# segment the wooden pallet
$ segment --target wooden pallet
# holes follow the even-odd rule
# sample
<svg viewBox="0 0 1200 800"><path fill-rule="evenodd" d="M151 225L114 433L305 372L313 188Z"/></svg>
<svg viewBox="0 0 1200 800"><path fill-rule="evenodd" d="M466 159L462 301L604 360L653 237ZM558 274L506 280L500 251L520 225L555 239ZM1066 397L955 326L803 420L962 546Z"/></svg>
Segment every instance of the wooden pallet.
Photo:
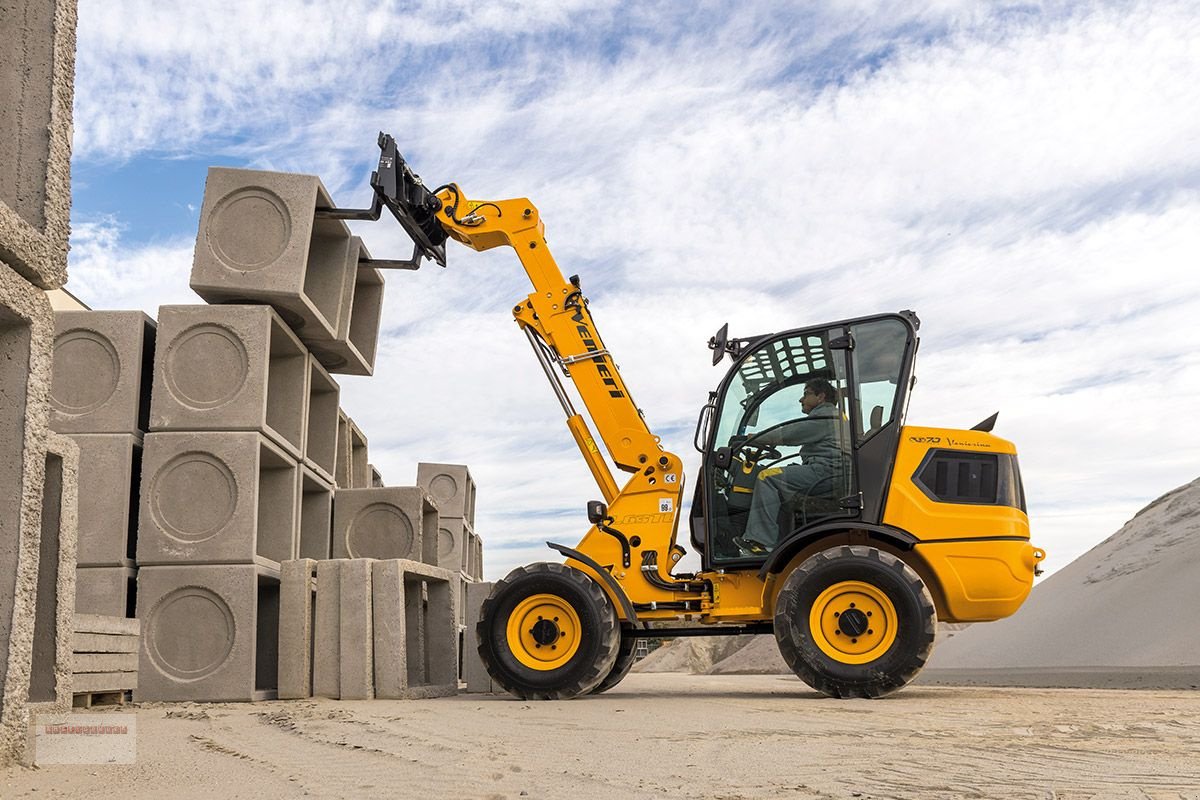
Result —
<svg viewBox="0 0 1200 800"><path fill-rule="evenodd" d="M91 709L95 706L124 706L129 698L130 693L128 689L108 692L85 692L73 694L73 708Z"/></svg>

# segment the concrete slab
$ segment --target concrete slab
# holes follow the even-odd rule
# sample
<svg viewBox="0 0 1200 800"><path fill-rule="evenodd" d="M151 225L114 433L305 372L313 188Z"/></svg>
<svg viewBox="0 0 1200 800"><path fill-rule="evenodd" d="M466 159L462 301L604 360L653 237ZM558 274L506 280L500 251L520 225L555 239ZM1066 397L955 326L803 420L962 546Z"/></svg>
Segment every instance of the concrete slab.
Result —
<svg viewBox="0 0 1200 800"><path fill-rule="evenodd" d="M4 262L0 262L0 597L5 600L4 612L0 614L0 765L15 760L24 750L37 591L43 499L46 488L47 449L53 318L45 293L33 287ZM75 479L64 474L64 481Z"/></svg>
<svg viewBox="0 0 1200 800"><path fill-rule="evenodd" d="M470 524L463 518L447 518L439 516L437 565L457 573L461 572L469 574L468 563L471 559L474 534Z"/></svg>
<svg viewBox="0 0 1200 800"><path fill-rule="evenodd" d="M43 289L56 289L66 282L70 210L70 169L75 48L76 10L75 0L11 0L0 5L0 91L0 258L27 280Z"/></svg>
<svg viewBox="0 0 1200 800"><path fill-rule="evenodd" d="M73 666L75 674L86 673L121 672L136 671L139 665L139 655L136 651L128 653L76 653L74 657Z"/></svg>
<svg viewBox="0 0 1200 800"><path fill-rule="evenodd" d="M482 605L492 591L494 584L490 582L479 582L466 584L466 610L464 616L465 626L462 657L462 675L468 693L503 693L502 689L494 684L478 653L479 640L477 627Z"/></svg>
<svg viewBox="0 0 1200 800"><path fill-rule="evenodd" d="M430 463L418 463L417 484L425 488L436 500L441 517L464 518L473 526L475 521L475 484L466 465Z"/></svg>
<svg viewBox="0 0 1200 800"><path fill-rule="evenodd" d="M315 358L309 356L308 409L304 450L304 463L317 472L325 481L334 482L336 473L339 441L339 413L340 387L318 363Z"/></svg>
<svg viewBox="0 0 1200 800"><path fill-rule="evenodd" d="M343 312L336 334L329 337L323 330L308 327L301 329L300 333L306 344L326 369L335 374L373 375L381 317L384 282L380 270L369 268L358 268L359 259L369 259L370 255L358 237L353 237L347 253L348 260L352 263L354 278L343 306Z"/></svg>
<svg viewBox="0 0 1200 800"><path fill-rule="evenodd" d="M313 671L313 696L337 699L341 696L340 615L341 594L340 589L340 566L342 562L337 560L317 561L316 570L316 590L314 624Z"/></svg>
<svg viewBox="0 0 1200 800"><path fill-rule="evenodd" d="M371 477L369 463L368 444L366 436L356 423L350 418L349 422L350 454L350 488L372 488Z"/></svg>
<svg viewBox="0 0 1200 800"><path fill-rule="evenodd" d="M115 673L89 673L72 676L74 693L117 691L124 690L137 690L139 673L135 671Z"/></svg>
<svg viewBox="0 0 1200 800"><path fill-rule="evenodd" d="M138 635L120 635L97 633L74 633L72 637L72 651L77 655L81 653L138 653Z"/></svg>
<svg viewBox="0 0 1200 800"><path fill-rule="evenodd" d="M142 567L138 576L138 616L143 620L136 701L246 701L275 698L277 686L279 603L279 572L256 565L190 565Z"/></svg>
<svg viewBox="0 0 1200 800"><path fill-rule="evenodd" d="M336 487L340 489L346 489L357 488L352 485L351 432L351 421L344 411L339 408L338 413L334 476Z"/></svg>
<svg viewBox="0 0 1200 800"><path fill-rule="evenodd" d="M337 490L335 494L333 537L333 557L338 558L405 558L436 565L438 512L427 492L419 487L386 487L380 488Z"/></svg>
<svg viewBox="0 0 1200 800"><path fill-rule="evenodd" d="M133 566L136 555L136 539L142 457L142 441L140 436L132 434L76 434L71 437L79 447L79 519L78 564L82 566Z"/></svg>
<svg viewBox="0 0 1200 800"><path fill-rule="evenodd" d="M51 426L62 433L84 433L141 434L148 429L156 329L156 323L141 311L60 311L55 313L54 371L51 392Z"/></svg>
<svg viewBox="0 0 1200 800"><path fill-rule="evenodd" d="M330 558L334 487L307 466L301 466L299 471L300 493L299 552L300 558L323 560Z"/></svg>
<svg viewBox="0 0 1200 800"><path fill-rule="evenodd" d="M278 569L278 563L296 557L298 538L298 465L262 434L251 432L171 433L148 433L145 442L137 546L138 565L160 565L182 563L259 563Z"/></svg>
<svg viewBox="0 0 1200 800"><path fill-rule="evenodd" d="M307 426L311 359L300 342L273 310L266 306L162 306L159 311L158 343L156 347L150 431L260 431L294 457L301 457Z"/></svg>
<svg viewBox="0 0 1200 800"><path fill-rule="evenodd" d="M372 604L372 561L368 559L350 559L341 562L339 587L340 603L339 613L340 661L340 698L346 700L362 700L375 698L374 675L374 642Z"/></svg>
<svg viewBox="0 0 1200 800"><path fill-rule="evenodd" d="M74 570L76 578L76 589L74 610L85 613L117 617L130 617L136 614L136 585L137 569L131 566L101 566L85 567L81 566Z"/></svg>
<svg viewBox="0 0 1200 800"><path fill-rule="evenodd" d="M313 693L314 597L316 589L316 561L307 557L296 560L285 561L281 565L279 627L279 670L278 699L298 699L311 697Z"/></svg>
<svg viewBox="0 0 1200 800"><path fill-rule="evenodd" d="M123 636L140 636L142 626L140 619L105 615L82 613L75 613L72 617L72 629L77 634L90 633Z"/></svg>
<svg viewBox="0 0 1200 800"><path fill-rule="evenodd" d="M357 272L357 259L352 259L350 231L341 220L313 219L316 206L334 206L327 191L316 176L213 167L208 172L190 283L192 289L209 303L261 303L273 305L297 333L335 338L343 321L344 309Z"/></svg>
<svg viewBox="0 0 1200 800"><path fill-rule="evenodd" d="M381 472L373 465L368 463L368 467L371 477L370 488L383 488L385 485Z"/></svg>

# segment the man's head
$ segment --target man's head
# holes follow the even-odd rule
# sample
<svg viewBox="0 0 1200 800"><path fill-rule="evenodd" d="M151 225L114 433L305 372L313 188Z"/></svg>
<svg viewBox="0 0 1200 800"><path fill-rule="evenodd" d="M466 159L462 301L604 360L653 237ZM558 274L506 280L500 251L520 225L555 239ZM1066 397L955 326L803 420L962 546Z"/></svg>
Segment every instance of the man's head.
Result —
<svg viewBox="0 0 1200 800"><path fill-rule="evenodd" d="M818 406L824 403L836 403L837 397L837 391L828 380L816 378L806 382L804 392L801 401L802 408L805 414L809 414Z"/></svg>

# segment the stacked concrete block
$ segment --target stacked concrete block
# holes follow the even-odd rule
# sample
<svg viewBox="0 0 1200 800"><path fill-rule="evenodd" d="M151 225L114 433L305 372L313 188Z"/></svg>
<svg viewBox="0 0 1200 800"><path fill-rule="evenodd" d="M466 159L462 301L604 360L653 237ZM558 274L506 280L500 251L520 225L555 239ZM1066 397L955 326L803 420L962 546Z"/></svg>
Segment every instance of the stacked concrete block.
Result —
<svg viewBox="0 0 1200 800"><path fill-rule="evenodd" d="M350 487L355 489L372 488L372 482L369 461L368 444L366 436L353 420L349 420L350 450Z"/></svg>
<svg viewBox="0 0 1200 800"><path fill-rule="evenodd" d="M382 300L382 278L376 269L359 269L359 261L370 257L342 220L315 219L316 208L334 206L328 193L315 176L212 167L207 180L190 286L209 303L265 303L274 306L332 373L366 375L372 374Z"/></svg>
<svg viewBox="0 0 1200 800"><path fill-rule="evenodd" d="M70 158L76 10L74 0L17 0L0 4L0 140L0 766L18 758L24 749L30 700L56 706L69 692L69 626L60 623L64 603L73 604L74 570L63 561L73 559L77 452L71 443L51 436L49 425L53 316L43 289L56 289L65 283L70 204Z"/></svg>
<svg viewBox="0 0 1200 800"><path fill-rule="evenodd" d="M338 385L313 357L309 356L308 410L303 462L311 469L318 473L325 482L333 486L338 468L341 421L341 413L339 407L340 389Z"/></svg>
<svg viewBox="0 0 1200 800"><path fill-rule="evenodd" d="M159 566L140 569L137 614L143 625L135 700L196 701L245 701L271 699L277 697L280 590L278 570L255 564L187 564L175 566Z"/></svg>
<svg viewBox="0 0 1200 800"><path fill-rule="evenodd" d="M438 509L426 492L419 487L386 487L377 488L338 490L335 495L332 554L334 558L366 558L389 559L401 558L437 565L438 529Z"/></svg>
<svg viewBox="0 0 1200 800"><path fill-rule="evenodd" d="M477 628L483 603L491 593L494 584L490 582L465 583L465 625L462 649L462 669L461 674L468 693L493 693L502 691L492 680L478 653L479 642Z"/></svg>
<svg viewBox="0 0 1200 800"><path fill-rule="evenodd" d="M385 486L382 475L378 469L372 464L368 464L368 469L370 473L370 488L381 488Z"/></svg>
<svg viewBox="0 0 1200 800"><path fill-rule="evenodd" d="M392 699L440 696L457 693L458 685L457 577L453 572L424 564L401 560L374 561L372 571L375 697Z"/></svg>
<svg viewBox="0 0 1200 800"><path fill-rule="evenodd" d="M327 559L331 557L331 538L334 489L316 473L306 466L302 466L299 472L300 482L299 535L298 554L300 558Z"/></svg>
<svg viewBox="0 0 1200 800"><path fill-rule="evenodd" d="M475 506L476 488L467 465L428 463L422 462L418 464L417 484L425 488L437 503L440 512L443 517L464 519L472 528L475 522Z"/></svg>
<svg viewBox="0 0 1200 800"><path fill-rule="evenodd" d="M313 658L314 640L313 636L316 584L316 559L302 558L281 564L278 654L279 658L278 699L298 699L311 697L313 693Z"/></svg>
<svg viewBox="0 0 1200 800"><path fill-rule="evenodd" d="M302 486L298 463L261 432L153 432L146 436L136 559L144 576L146 566L188 563L223 564L259 564L278 571L279 562L297 557L299 494Z"/></svg>
<svg viewBox="0 0 1200 800"><path fill-rule="evenodd" d="M72 617L73 680L74 706L88 708L97 703L124 703L125 693L137 688L141 624L139 620L116 616L76 614Z"/></svg>
<svg viewBox="0 0 1200 800"><path fill-rule="evenodd" d="M75 46L76 4L68 0L14 0L0 4L0 95L0 259L25 280L42 289L57 289L66 282L70 208L70 167Z"/></svg>
<svg viewBox="0 0 1200 800"><path fill-rule="evenodd" d="M304 446L311 366L308 352L275 312L267 306L165 306L160 308L150 423L150 431L261 431L296 459L301 458Z"/></svg>

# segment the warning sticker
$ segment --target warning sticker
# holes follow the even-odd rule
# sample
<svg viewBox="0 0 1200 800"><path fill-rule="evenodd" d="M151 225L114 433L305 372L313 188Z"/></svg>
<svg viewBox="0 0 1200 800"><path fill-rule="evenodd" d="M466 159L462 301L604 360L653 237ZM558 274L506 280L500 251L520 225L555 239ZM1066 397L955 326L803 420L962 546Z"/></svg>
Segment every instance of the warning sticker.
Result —
<svg viewBox="0 0 1200 800"><path fill-rule="evenodd" d="M673 503L672 498L659 498L659 505L658 509L659 513L672 513L673 509Z"/></svg>

